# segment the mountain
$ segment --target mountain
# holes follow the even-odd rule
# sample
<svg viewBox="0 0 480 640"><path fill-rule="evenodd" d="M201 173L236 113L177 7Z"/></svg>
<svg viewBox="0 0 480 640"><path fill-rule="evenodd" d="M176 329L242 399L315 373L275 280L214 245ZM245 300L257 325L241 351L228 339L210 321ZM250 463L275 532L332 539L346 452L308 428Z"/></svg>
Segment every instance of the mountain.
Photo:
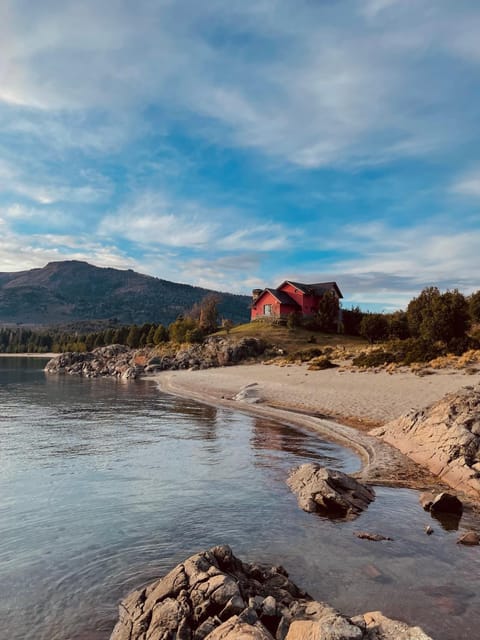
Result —
<svg viewBox="0 0 480 640"><path fill-rule="evenodd" d="M129 270L96 267L85 262L72 260L47 263L45 267L19 272L0 272L0 324L58 325L68 323L108 320L112 324L128 324L150 322L169 324L209 293L217 293L220 299L218 308L220 316L227 317L236 322L248 321L250 297L246 296L216 292L198 287L176 283L145 275Z"/></svg>

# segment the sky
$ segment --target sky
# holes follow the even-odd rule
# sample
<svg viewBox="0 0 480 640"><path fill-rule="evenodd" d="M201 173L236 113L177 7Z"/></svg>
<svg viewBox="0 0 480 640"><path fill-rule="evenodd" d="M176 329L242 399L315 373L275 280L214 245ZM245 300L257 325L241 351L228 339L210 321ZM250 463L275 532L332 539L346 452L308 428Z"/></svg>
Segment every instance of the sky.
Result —
<svg viewBox="0 0 480 640"><path fill-rule="evenodd" d="M474 0L190 0L0 0L0 272L40 267L53 260L79 259L101 266L132 269L166 279L239 293L279 284L285 279L312 282L336 280L344 295L344 307L358 304L366 310L401 309L426 286L457 288L467 294L480 288L480 2Z"/></svg>

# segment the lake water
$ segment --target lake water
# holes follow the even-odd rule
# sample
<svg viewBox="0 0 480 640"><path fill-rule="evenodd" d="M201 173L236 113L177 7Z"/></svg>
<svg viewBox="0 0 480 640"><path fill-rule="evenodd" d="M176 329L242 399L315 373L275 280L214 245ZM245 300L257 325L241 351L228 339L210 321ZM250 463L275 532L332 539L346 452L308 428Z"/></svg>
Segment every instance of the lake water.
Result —
<svg viewBox="0 0 480 640"><path fill-rule="evenodd" d="M355 455L309 432L162 394L152 381L123 382L44 375L42 359L0 358L0 640L106 640L115 624L118 600L127 592L163 574L192 553L215 544L228 543L242 559L283 564L295 581L318 599L325 600L351 615L380 608L388 615L419 624L437 640L480 638L480 549L456 545L457 531L447 531L420 508L416 491L377 487L377 499L356 522L337 522L302 512L284 482L290 467L313 460L351 473L360 465ZM356 538L353 531L366 530L392 536L395 541L376 543ZM480 526L472 516L464 516L459 529ZM434 535L426 536L423 530L426 523L434 526Z"/></svg>

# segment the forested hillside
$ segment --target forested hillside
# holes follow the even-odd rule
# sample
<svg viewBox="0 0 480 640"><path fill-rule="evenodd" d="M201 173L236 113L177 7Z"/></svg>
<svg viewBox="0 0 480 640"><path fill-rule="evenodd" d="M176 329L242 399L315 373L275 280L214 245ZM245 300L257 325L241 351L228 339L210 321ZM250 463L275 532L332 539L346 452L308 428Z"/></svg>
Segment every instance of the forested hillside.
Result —
<svg viewBox="0 0 480 640"><path fill-rule="evenodd" d="M100 268L81 261L50 262L45 267L22 272L0 273L0 324L56 325L81 321L110 320L113 325L126 325L153 322L167 325L206 296L211 290L172 282L130 271L110 268ZM218 311L220 316L229 318L235 322L247 321L249 317L249 296L219 293Z"/></svg>

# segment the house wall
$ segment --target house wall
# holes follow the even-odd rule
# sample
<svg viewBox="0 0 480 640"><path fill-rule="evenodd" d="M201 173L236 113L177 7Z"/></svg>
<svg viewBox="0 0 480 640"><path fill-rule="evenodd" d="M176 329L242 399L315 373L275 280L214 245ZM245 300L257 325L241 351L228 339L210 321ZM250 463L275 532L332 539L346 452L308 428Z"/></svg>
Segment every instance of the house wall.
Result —
<svg viewBox="0 0 480 640"><path fill-rule="evenodd" d="M281 304L273 295L266 291L252 306L251 315L251 319L262 317L268 317L265 313L264 306L270 304L271 306L271 313L270 317L274 317L287 316L295 311L296 307L292 305Z"/></svg>
<svg viewBox="0 0 480 640"><path fill-rule="evenodd" d="M266 292L255 301L252 306L251 315L252 320L258 317L265 317L264 309L264 305L268 304L272 304L272 316L276 315L280 315L280 304L274 296L268 292Z"/></svg>
<svg viewBox="0 0 480 640"><path fill-rule="evenodd" d="M285 283L285 284L278 288L287 293L301 306L303 315L310 315L316 313L318 310L319 305L320 297L315 295L306 295L298 289L289 283Z"/></svg>

